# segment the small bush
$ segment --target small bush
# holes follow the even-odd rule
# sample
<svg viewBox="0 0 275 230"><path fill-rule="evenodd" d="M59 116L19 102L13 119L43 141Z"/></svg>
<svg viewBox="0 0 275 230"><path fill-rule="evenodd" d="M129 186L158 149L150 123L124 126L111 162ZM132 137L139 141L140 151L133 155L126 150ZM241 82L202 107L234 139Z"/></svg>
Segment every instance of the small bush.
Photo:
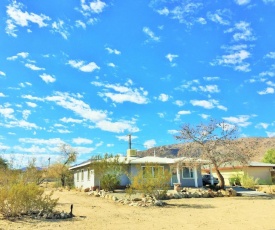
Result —
<svg viewBox="0 0 275 230"><path fill-rule="evenodd" d="M119 180L117 175L113 174L106 174L102 177L101 182L101 186L104 190L109 191L114 191L115 189L119 184Z"/></svg>
<svg viewBox="0 0 275 230"><path fill-rule="evenodd" d="M44 194L44 190L35 183L26 183L21 173L12 170L8 170L0 174L5 175L5 179L1 181L0 190L0 213L6 218L10 217L14 217L34 211L52 211L57 204L58 199L53 199L52 196L53 192L47 195Z"/></svg>
<svg viewBox="0 0 275 230"><path fill-rule="evenodd" d="M234 186L240 185L239 186L241 185L241 181L242 177L238 174L232 174L229 179L229 182L231 186L235 185Z"/></svg>
<svg viewBox="0 0 275 230"><path fill-rule="evenodd" d="M260 179L256 178L255 180L253 176L249 176L248 174L244 174L242 178L241 183L244 188L252 189L256 189L255 188L258 184L258 180Z"/></svg>

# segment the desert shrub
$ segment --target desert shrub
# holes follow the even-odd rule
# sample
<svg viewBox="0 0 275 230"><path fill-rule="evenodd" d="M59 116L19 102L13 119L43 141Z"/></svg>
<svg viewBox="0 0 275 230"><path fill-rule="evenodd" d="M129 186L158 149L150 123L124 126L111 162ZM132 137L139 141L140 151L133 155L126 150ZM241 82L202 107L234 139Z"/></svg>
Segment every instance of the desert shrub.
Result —
<svg viewBox="0 0 275 230"><path fill-rule="evenodd" d="M238 174L233 174L229 177L229 181L230 185L236 185L234 186L238 185L241 185L241 181L242 177L237 173Z"/></svg>
<svg viewBox="0 0 275 230"><path fill-rule="evenodd" d="M114 190L119 184L119 179L117 175L113 174L106 174L102 177L101 182L101 186L104 190L109 191L114 191Z"/></svg>
<svg viewBox="0 0 275 230"><path fill-rule="evenodd" d="M13 170L9 170L0 174L5 175L5 180L1 180L0 193L0 213L5 217L13 217L18 216L24 213L27 213L33 211L52 211L57 204L58 199L52 199L52 193L48 194L44 194L44 190L34 183L26 183L22 174L13 172Z"/></svg>
<svg viewBox="0 0 275 230"><path fill-rule="evenodd" d="M131 177L131 183L130 187L135 190L137 190L142 193L156 198L157 199L162 199L166 198L167 192L170 187L169 182L171 177L171 173L167 170L166 170L161 166L154 164L147 164L144 166L140 166L138 170L138 174L134 176Z"/></svg>
<svg viewBox="0 0 275 230"><path fill-rule="evenodd" d="M258 184L258 180L260 179L256 178L256 179L252 176L247 175L249 174L245 174L242 176L241 183L241 184L244 188L255 189L255 188Z"/></svg>

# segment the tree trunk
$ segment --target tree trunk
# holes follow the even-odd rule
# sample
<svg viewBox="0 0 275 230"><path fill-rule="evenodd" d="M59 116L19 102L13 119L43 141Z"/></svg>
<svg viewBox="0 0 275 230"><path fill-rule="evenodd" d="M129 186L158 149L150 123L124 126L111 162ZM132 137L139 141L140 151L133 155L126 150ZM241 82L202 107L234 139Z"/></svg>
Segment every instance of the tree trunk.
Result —
<svg viewBox="0 0 275 230"><path fill-rule="evenodd" d="M63 175L61 175L61 183L62 187L65 187L65 176Z"/></svg>
<svg viewBox="0 0 275 230"><path fill-rule="evenodd" d="M215 169L216 172L219 179L219 184L222 189L226 188L225 187L225 183L224 178L220 171L219 170L218 166L214 165Z"/></svg>

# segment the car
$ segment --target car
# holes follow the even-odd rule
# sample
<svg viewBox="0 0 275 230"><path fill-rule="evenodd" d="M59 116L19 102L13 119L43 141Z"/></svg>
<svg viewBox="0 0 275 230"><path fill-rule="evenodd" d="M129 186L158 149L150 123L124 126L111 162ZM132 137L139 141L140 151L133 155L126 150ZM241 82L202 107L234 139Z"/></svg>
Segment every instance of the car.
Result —
<svg viewBox="0 0 275 230"><path fill-rule="evenodd" d="M206 174L202 176L202 178L203 186L207 185L211 185L211 176L210 174ZM212 176L213 180L213 184L216 185L220 182L219 181L218 178Z"/></svg>

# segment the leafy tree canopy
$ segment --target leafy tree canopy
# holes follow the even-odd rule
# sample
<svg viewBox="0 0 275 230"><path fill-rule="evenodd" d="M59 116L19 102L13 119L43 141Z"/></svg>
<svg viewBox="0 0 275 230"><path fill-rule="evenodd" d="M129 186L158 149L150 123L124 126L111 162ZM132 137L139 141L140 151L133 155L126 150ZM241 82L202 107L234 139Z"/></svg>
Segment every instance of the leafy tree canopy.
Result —
<svg viewBox="0 0 275 230"><path fill-rule="evenodd" d="M262 161L266 163L270 163L275 164L275 149L269 149L265 154L263 159Z"/></svg>

